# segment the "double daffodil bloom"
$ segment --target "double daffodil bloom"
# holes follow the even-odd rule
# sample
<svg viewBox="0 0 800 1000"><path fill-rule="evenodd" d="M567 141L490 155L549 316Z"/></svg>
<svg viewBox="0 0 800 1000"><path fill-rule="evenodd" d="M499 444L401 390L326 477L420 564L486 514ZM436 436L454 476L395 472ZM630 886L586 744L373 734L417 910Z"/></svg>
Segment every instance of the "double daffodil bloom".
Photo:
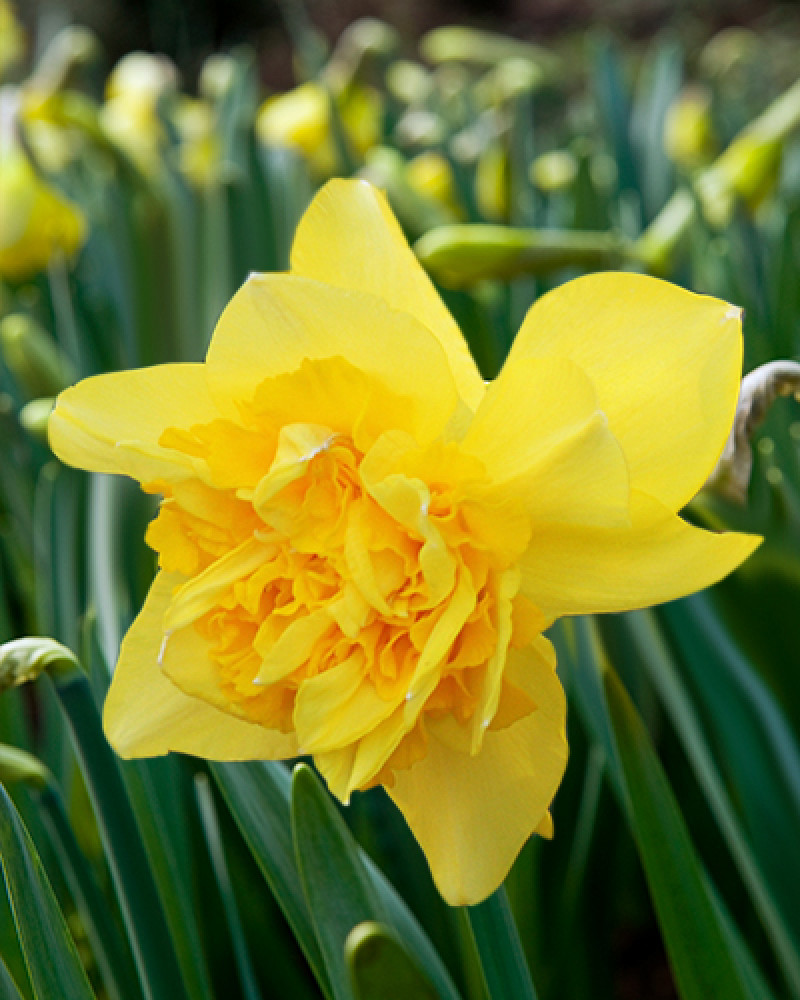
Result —
<svg viewBox="0 0 800 1000"><path fill-rule="evenodd" d="M542 633L558 616L636 608L688 594L725 576L755 548L754 537L700 531L675 515L703 484L726 440L736 405L741 359L740 310L645 276L601 273L571 282L539 300L526 317L503 371L488 387L480 377L459 330L410 250L382 195L364 182L336 180L319 192L298 227L289 274L254 274L223 311L204 364L175 364L90 378L62 394L50 423L51 447L66 462L86 469L131 475L164 500L146 535L162 566L141 613L126 636L105 708L106 735L124 758L181 751L215 759L280 758L309 753L338 798L381 783L406 817L447 902L475 904L497 888L530 833L551 834L550 805L566 765L565 702L551 645Z"/></svg>

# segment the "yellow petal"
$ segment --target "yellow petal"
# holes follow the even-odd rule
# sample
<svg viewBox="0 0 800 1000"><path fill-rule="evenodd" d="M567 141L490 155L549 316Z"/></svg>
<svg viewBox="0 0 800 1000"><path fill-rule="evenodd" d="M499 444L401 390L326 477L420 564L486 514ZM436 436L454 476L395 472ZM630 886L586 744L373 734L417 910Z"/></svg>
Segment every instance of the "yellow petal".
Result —
<svg viewBox="0 0 800 1000"><path fill-rule="evenodd" d="M276 759L292 756L295 752L295 738L236 718L184 693L163 674L157 662L163 639L162 621L174 587L181 579L173 575L162 573L157 576L142 610L123 641L119 659L105 704L103 720L106 735L118 754L124 758L159 756L174 751L217 760Z"/></svg>
<svg viewBox="0 0 800 1000"><path fill-rule="evenodd" d="M214 608L219 602L221 596L237 581L245 578L256 571L266 560L270 549L267 545L255 538L250 538L215 561L202 572L192 577L178 588L164 616L163 629L168 633L184 628Z"/></svg>
<svg viewBox="0 0 800 1000"><path fill-rule="evenodd" d="M263 379L299 370L305 359L344 358L394 394L409 399L407 428L420 440L429 440L438 435L453 414L459 399L445 352L437 339L414 316L394 310L383 301L368 294L337 288L296 275L264 274L251 276L228 304L220 318L207 355L209 387L220 400L248 400ZM303 419L303 399L297 398L297 419Z"/></svg>
<svg viewBox="0 0 800 1000"><path fill-rule="evenodd" d="M304 753L315 753L344 747L364 737L389 716L402 703L403 694L392 700L379 696L374 686L365 676L363 657L352 656L343 662L303 682L299 688L295 704L294 719L300 745Z"/></svg>
<svg viewBox="0 0 800 1000"><path fill-rule="evenodd" d="M476 408L483 394L483 383L461 332L410 248L382 192L366 182L336 179L329 182L317 195L298 225L291 255L291 271L341 288L367 292L383 300L394 309L410 313L438 338L445 350L461 396L471 408Z"/></svg>
<svg viewBox="0 0 800 1000"><path fill-rule="evenodd" d="M473 905L483 900L501 884L523 844L537 827L547 828L546 813L562 777L567 757L564 694L551 664L532 649L510 652L509 663L525 661L517 681L536 706L536 710L503 730L488 730L477 757L454 750L431 733L427 755L405 771L395 772L395 784L386 790L402 812L426 856L436 885L445 900L452 905Z"/></svg>
<svg viewBox="0 0 800 1000"><path fill-rule="evenodd" d="M202 464L185 453L162 447L159 440L165 428L176 425L186 427L216 419L221 414L208 392L203 364L167 364L156 367L94 376L61 393L49 423L49 440L54 453L65 463L92 471L129 475L143 482L202 474Z"/></svg>
<svg viewBox="0 0 800 1000"><path fill-rule="evenodd" d="M759 537L737 533L713 533L689 525L650 497L634 492L631 498L631 528L545 525L535 531L529 548L522 560L522 592L549 616L628 610L652 605L687 595L715 583L733 570L761 543Z"/></svg>
<svg viewBox="0 0 800 1000"><path fill-rule="evenodd" d="M575 363L561 358L522 359L504 368L488 390L460 447L481 459L494 486L487 491L490 496L518 497L533 520L571 523L622 524L628 522L628 474L626 460L601 411L593 383Z"/></svg>
<svg viewBox="0 0 800 1000"><path fill-rule="evenodd" d="M721 451L731 427L737 399L742 357L740 310L714 298L696 295L657 279L637 274L600 273L578 278L550 292L534 304L521 328L505 365L510 369L526 358L552 356L571 359L585 371L595 385L600 406L629 463L631 486L655 497L676 512L702 487Z"/></svg>

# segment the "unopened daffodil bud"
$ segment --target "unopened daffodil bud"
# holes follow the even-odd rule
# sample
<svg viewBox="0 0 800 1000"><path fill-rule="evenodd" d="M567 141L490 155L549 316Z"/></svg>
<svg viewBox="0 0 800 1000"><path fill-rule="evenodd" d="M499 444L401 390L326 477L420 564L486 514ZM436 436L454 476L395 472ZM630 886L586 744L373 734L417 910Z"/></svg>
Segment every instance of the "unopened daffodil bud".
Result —
<svg viewBox="0 0 800 1000"><path fill-rule="evenodd" d="M22 281L44 270L53 256L59 252L71 259L80 249L86 240L87 230L86 221L80 209L37 175L27 158L20 150L14 149L0 157L0 277L13 281Z"/></svg>
<svg viewBox="0 0 800 1000"><path fill-rule="evenodd" d="M25 313L13 313L0 320L0 350L6 366L20 386L29 397L55 395L74 380L75 374L68 360L50 336L37 321Z"/></svg>
<svg viewBox="0 0 800 1000"><path fill-rule="evenodd" d="M46 765L37 758L23 749L5 744L0 744L0 784L7 786L22 782L41 789L51 781L50 773Z"/></svg>
<svg viewBox="0 0 800 1000"><path fill-rule="evenodd" d="M218 101L228 93L236 78L236 63L233 57L225 53L215 53L208 57L202 65L198 81L198 90L201 97L213 101Z"/></svg>
<svg viewBox="0 0 800 1000"><path fill-rule="evenodd" d="M424 36L420 43L420 52L427 61L436 64L455 62L491 67L505 59L520 58L536 64L549 76L558 69L559 60L553 53L537 45L502 35L459 26L445 26L433 30Z"/></svg>
<svg viewBox="0 0 800 1000"><path fill-rule="evenodd" d="M0 80L11 69L18 64L24 54L25 46L24 36L21 26L16 18L13 10L7 0L0 0Z"/></svg>
<svg viewBox="0 0 800 1000"><path fill-rule="evenodd" d="M751 210L755 210L774 189L778 178L784 144L787 137L800 126L800 80L771 104L765 111L746 126L713 164L698 177L696 186L706 216L714 226L723 226L729 221L737 198L742 200Z"/></svg>
<svg viewBox="0 0 800 1000"><path fill-rule="evenodd" d="M447 226L431 230L415 243L414 250L422 265L442 284L457 287L488 279L507 280L523 274L544 274L567 267L578 267L586 269L617 269L629 259L629 246L614 233L565 230L543 230L479 224Z"/></svg>
<svg viewBox="0 0 800 1000"><path fill-rule="evenodd" d="M340 166L331 126L331 102L335 99L327 88L313 80L285 93L268 98L261 107L256 120L256 135L266 145L292 148L304 156L317 176L324 177L334 173ZM378 93L367 87L353 86L336 102L345 139L360 156L379 141L381 125L381 101Z"/></svg>
<svg viewBox="0 0 800 1000"><path fill-rule="evenodd" d="M101 123L109 139L120 148L147 174L155 173L160 166L161 148L166 139L164 128L158 112L160 102L174 96L177 91L178 75L175 66L167 57L143 52L132 52L121 59L112 71L106 85L106 101L100 112Z"/></svg>
<svg viewBox="0 0 800 1000"><path fill-rule="evenodd" d="M746 502L753 459L751 441L755 432L765 419L772 405L779 397L793 395L800 400L800 364L787 360L776 360L763 365L750 372L742 380L734 423L728 439L718 462L707 482L706 487L732 501L739 503Z"/></svg>
<svg viewBox="0 0 800 1000"><path fill-rule="evenodd" d="M507 152L501 145L491 145L480 154L477 164L475 178L475 194L478 207L485 218L494 221L502 221L507 219L510 205L510 166Z"/></svg>
<svg viewBox="0 0 800 1000"><path fill-rule="evenodd" d="M399 52L400 40L397 31L384 21L369 16L355 21L347 27L338 40L336 47L324 71L325 80L336 93L341 92L355 81L381 83L389 62Z"/></svg>
<svg viewBox="0 0 800 1000"><path fill-rule="evenodd" d="M209 102L205 100L182 96L176 103L173 115L173 121L180 139L179 158L179 167L188 180L197 187L203 187L213 179L217 172L219 157L219 140L215 130L215 117L213 108Z"/></svg>
<svg viewBox="0 0 800 1000"><path fill-rule="evenodd" d="M47 97L51 96L65 89L76 86L87 68L97 64L100 58L102 49L97 36L90 29L80 26L68 26L57 33L48 44L37 63L35 70L26 84L26 89Z"/></svg>
<svg viewBox="0 0 800 1000"><path fill-rule="evenodd" d="M178 84L178 73L174 64L167 56L138 51L127 54L117 63L108 78L106 85L106 96L110 99L121 97L130 100L137 100L154 107L160 98L176 92Z"/></svg>
<svg viewBox="0 0 800 1000"><path fill-rule="evenodd" d="M708 88L695 85L686 87L671 104L665 117L663 140L664 150L671 161L684 169L692 170L709 162L716 146L711 115L711 93Z"/></svg>
<svg viewBox="0 0 800 1000"><path fill-rule="evenodd" d="M476 85L476 98L482 106L498 106L535 91L539 88L546 78L546 74L538 64L527 58L513 57L504 60L490 70Z"/></svg>
<svg viewBox="0 0 800 1000"><path fill-rule="evenodd" d="M27 637L0 644L0 692L36 680L44 671L51 671L62 676L81 672L81 667L73 653L64 646L52 639L41 637Z"/></svg>
<svg viewBox="0 0 800 1000"><path fill-rule="evenodd" d="M530 179L540 190L546 193L551 193L569 189L576 179L578 171L578 161L575 155L567 150L555 150L542 154L535 158L530 168Z"/></svg>
<svg viewBox="0 0 800 1000"><path fill-rule="evenodd" d="M430 73L422 64L408 60L395 60L388 68L386 75L386 86L391 96L402 103L412 107L424 104L433 93L433 81Z"/></svg>
<svg viewBox="0 0 800 1000"><path fill-rule="evenodd" d="M43 444L47 444L47 430L49 418L55 405L55 400L52 396L31 400L20 409L18 417L20 426L32 436Z"/></svg>
<svg viewBox="0 0 800 1000"><path fill-rule="evenodd" d="M360 177L385 191L391 205L403 227L413 237L419 236L433 226L442 225L455 220L452 211L429 195L414 187L410 182L407 162L400 152L389 146L376 146L367 152L365 165L359 172Z"/></svg>
<svg viewBox="0 0 800 1000"><path fill-rule="evenodd" d="M458 204L452 167L444 155L436 151L428 150L413 157L406 166L406 177L411 188L422 196L432 199L454 215L458 215Z"/></svg>

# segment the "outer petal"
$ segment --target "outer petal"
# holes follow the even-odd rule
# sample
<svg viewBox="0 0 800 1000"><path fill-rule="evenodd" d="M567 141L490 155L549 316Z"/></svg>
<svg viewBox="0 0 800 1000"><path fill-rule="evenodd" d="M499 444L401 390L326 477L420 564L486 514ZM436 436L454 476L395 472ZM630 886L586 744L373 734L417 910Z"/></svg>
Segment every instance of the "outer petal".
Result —
<svg viewBox="0 0 800 1000"><path fill-rule="evenodd" d="M531 649L509 653L509 669L515 672L515 682L536 705L536 710L505 729L487 731L480 754L473 756L455 750L431 735L427 755L405 771L396 772L394 786L386 789L402 812L426 856L439 891L450 905L471 905L480 902L501 884L523 844L535 829L547 830L547 810L562 777L567 757L564 694L551 661Z"/></svg>
<svg viewBox="0 0 800 1000"><path fill-rule="evenodd" d="M623 524L628 520L629 483L626 461L599 406L595 389L587 375L573 362L559 358L520 359L513 366L505 367L489 388L460 447L481 460L493 485L489 492L499 497L517 497L535 522L552 521L571 523Z"/></svg>
<svg viewBox="0 0 800 1000"><path fill-rule="evenodd" d="M424 429L427 436L436 436L450 419L459 399L445 352L438 340L412 315L398 311L372 295L336 288L301 276L264 274L251 276L226 307L215 330L207 357L209 386L222 399L247 399L264 379L299 369L304 360L342 357L401 397L410 399L409 418L416 430Z"/></svg>
<svg viewBox="0 0 800 1000"><path fill-rule="evenodd" d="M761 540L756 536L730 532L719 534L693 527L648 496L634 492L631 498L631 528L545 525L535 531L530 546L522 560L522 592L549 616L629 610L663 602L687 595L715 583L733 570L751 554Z"/></svg>
<svg viewBox="0 0 800 1000"><path fill-rule="evenodd" d="M218 760L273 759L291 756L294 751L293 741L284 735L238 719L182 692L160 671L158 659L163 638L162 621L174 587L182 579L174 575L162 573L157 576L141 611L123 641L118 662L104 708L104 730L117 753L124 758L157 756L175 751Z"/></svg>
<svg viewBox="0 0 800 1000"><path fill-rule="evenodd" d="M219 418L220 412L208 392L203 364L167 364L150 368L106 374L88 378L61 393L49 422L49 440L54 453L65 463L92 471L130 475L144 483L164 476L192 475L194 462L189 456L160 446L158 441L165 428L172 426L187 427Z"/></svg>
<svg viewBox="0 0 800 1000"><path fill-rule="evenodd" d="M657 279L641 275L600 273L579 278L552 291L534 304L521 328L505 365L510 369L526 358L552 355L574 360L594 382L602 410L629 463L632 486L657 498L673 510L678 510L701 488L721 451L731 427L737 401L742 355L740 310L719 300L694 294Z"/></svg>
<svg viewBox="0 0 800 1000"><path fill-rule="evenodd" d="M316 196L300 222L296 232L291 258L292 271L338 287L366 292L381 298L392 308L409 313L436 335L445 350L462 398L474 409L483 397L483 383L460 330L411 250L382 192L365 181L350 181L338 179L329 182Z"/></svg>

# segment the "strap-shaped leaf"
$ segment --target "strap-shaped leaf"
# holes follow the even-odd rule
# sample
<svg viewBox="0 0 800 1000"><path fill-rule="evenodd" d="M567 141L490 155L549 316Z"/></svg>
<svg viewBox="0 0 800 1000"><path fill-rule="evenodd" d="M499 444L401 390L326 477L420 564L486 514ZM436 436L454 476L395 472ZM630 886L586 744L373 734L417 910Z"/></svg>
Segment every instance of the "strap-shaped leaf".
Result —
<svg viewBox="0 0 800 1000"><path fill-rule="evenodd" d="M298 868L314 926L336 1000L352 1000L353 996L344 951L348 934L360 923L370 920L381 922L395 932L431 983L441 1000L458 1000L458 995L442 962L424 932L391 885L375 867L369 864L326 791L308 766L300 764L295 770L292 785L291 810L292 828Z"/></svg>
<svg viewBox="0 0 800 1000"><path fill-rule="evenodd" d="M0 1000L22 1000L22 995L13 980L1 956L0 958Z"/></svg>
<svg viewBox="0 0 800 1000"><path fill-rule="evenodd" d="M211 763L210 768L235 821L256 862L261 870L293 933L326 997L330 997L331 993L325 966L308 910L295 860L291 834L289 803L290 776L283 764L271 762L244 762L235 764Z"/></svg>
<svg viewBox="0 0 800 1000"><path fill-rule="evenodd" d="M438 995L397 938L383 925L370 921L356 926L346 938L345 953L355 1000L436 1000Z"/></svg>
<svg viewBox="0 0 800 1000"><path fill-rule="evenodd" d="M4 788L0 787L0 859L31 983L37 1000L94 1000L94 996L81 963L74 943L34 846L14 806Z"/></svg>
<svg viewBox="0 0 800 1000"><path fill-rule="evenodd" d="M633 831L678 989L683 1000L706 1000L710 997L723 997L727 1000L748 1000L748 992L728 948L686 827L648 734L627 694L614 673L609 669L604 677L606 696L620 764L630 805L630 815Z"/></svg>

